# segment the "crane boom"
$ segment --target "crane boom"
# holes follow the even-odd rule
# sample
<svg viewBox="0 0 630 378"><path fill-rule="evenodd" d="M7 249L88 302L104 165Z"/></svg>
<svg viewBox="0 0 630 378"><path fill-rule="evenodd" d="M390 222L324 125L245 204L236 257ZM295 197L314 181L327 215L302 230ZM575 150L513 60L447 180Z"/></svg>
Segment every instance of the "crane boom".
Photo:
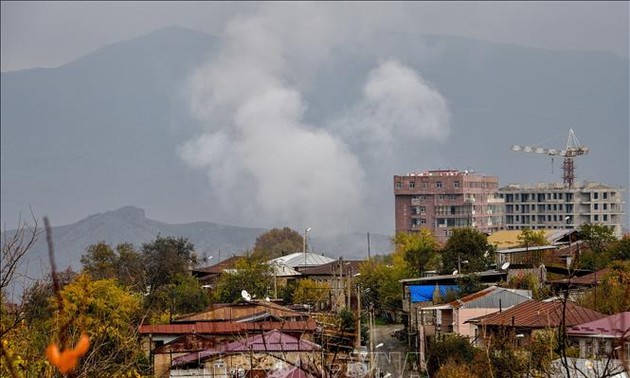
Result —
<svg viewBox="0 0 630 378"><path fill-rule="evenodd" d="M573 186L574 176L574 168L573 158L579 156L588 154L589 150L589 147L581 144L575 135L574 130L570 128L566 146L564 149L551 149L531 146L515 145L511 146L511 151L544 154L551 156L560 156L564 157L563 170L563 179L564 183L571 187Z"/></svg>

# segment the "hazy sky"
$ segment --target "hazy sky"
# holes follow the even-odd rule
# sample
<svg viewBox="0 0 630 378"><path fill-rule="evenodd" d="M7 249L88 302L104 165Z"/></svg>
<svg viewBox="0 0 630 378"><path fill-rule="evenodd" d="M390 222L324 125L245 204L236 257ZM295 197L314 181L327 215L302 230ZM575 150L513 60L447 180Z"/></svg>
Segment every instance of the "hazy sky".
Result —
<svg viewBox="0 0 630 378"><path fill-rule="evenodd" d="M200 211L199 198L190 198L179 220L190 219L192 211L207 212L218 204L225 205L225 216L214 220L240 224L254 219L262 223L246 225L267 227L281 225L337 230L361 226L390 230L392 226L391 174L405 168L400 162L418 161L420 150L415 143L421 143L434 168L449 166L449 161L430 152L448 144L458 132L448 98L401 58L380 53L357 86L352 102L318 122L308 117L308 90L319 69L329 67L339 51L362 52L382 50L380 34L396 39L403 33L413 36L428 33L458 36L549 49L602 51L628 58L629 36L629 2L328 2L322 3L286 2L1 2L1 60L3 72L39 67L56 67L72 61L106 45L130 39L169 26L183 26L213 34L220 41L214 55L194 70L182 86L188 113L200 127L194 136L179 142L172 152L172 159L186 164L191 175L206 175L211 188L212 203ZM97 206L88 201L93 208L57 209L55 215L65 223L92 213L114 209L115 201ZM166 220L167 208L159 198L136 204L127 193L118 200L156 210L156 219ZM422 45L416 44L413 51L422 54Z"/></svg>
<svg viewBox="0 0 630 378"><path fill-rule="evenodd" d="M341 19L360 28L378 24L381 29L446 34L553 49L576 49L609 51L628 57L629 33L629 2L571 2L557 2L420 2L382 3L374 2L328 3L320 6L332 9ZM185 26L212 33L220 33L231 18L238 14L254 12L262 3L244 2L64 2L59 1L33 2L1 1L1 60L2 72L34 67L55 67L73 60L109 43L127 39L162 27L174 25ZM277 8L292 8L295 4L275 3Z"/></svg>

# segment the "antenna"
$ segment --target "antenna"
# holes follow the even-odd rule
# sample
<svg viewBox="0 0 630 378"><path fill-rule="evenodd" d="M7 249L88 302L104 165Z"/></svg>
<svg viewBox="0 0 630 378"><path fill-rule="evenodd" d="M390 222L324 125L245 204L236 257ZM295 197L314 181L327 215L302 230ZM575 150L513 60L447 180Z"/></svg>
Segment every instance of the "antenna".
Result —
<svg viewBox="0 0 630 378"><path fill-rule="evenodd" d="M251 301L252 297L251 296L246 290L242 290L241 293L242 298L247 301Z"/></svg>

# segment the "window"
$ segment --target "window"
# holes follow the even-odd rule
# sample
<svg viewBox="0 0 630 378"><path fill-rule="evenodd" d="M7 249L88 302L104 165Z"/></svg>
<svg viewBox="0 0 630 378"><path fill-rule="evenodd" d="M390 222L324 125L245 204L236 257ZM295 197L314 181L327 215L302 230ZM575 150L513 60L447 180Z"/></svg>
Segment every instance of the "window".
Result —
<svg viewBox="0 0 630 378"><path fill-rule="evenodd" d="M460 187L460 183L459 181L455 181L453 185L454 185L454 188L458 188Z"/></svg>
<svg viewBox="0 0 630 378"><path fill-rule="evenodd" d="M426 189L428 187L428 183L426 182L422 182L422 188Z"/></svg>
<svg viewBox="0 0 630 378"><path fill-rule="evenodd" d="M426 207L424 206L420 206L419 211L420 209L420 214L425 214L426 212Z"/></svg>
<svg viewBox="0 0 630 378"><path fill-rule="evenodd" d="M439 201L443 201L444 199L444 195L439 195L438 198Z"/></svg>
<svg viewBox="0 0 630 378"><path fill-rule="evenodd" d="M596 215L593 216L595 217L593 217L595 222L599 221L599 217L596 213Z"/></svg>
<svg viewBox="0 0 630 378"><path fill-rule="evenodd" d="M436 188L442 188L442 183L441 181L437 181L436 184Z"/></svg>
<svg viewBox="0 0 630 378"><path fill-rule="evenodd" d="M608 205L609 204L605 203L603 205L603 210L607 210L608 209Z"/></svg>
<svg viewBox="0 0 630 378"><path fill-rule="evenodd" d="M598 210L598 205L596 202L593 206L594 211L595 210Z"/></svg>
<svg viewBox="0 0 630 378"><path fill-rule="evenodd" d="M401 189L402 187L402 183L400 182L396 182L395 185L395 189Z"/></svg>
<svg viewBox="0 0 630 378"><path fill-rule="evenodd" d="M593 199L596 200L599 198L599 194L598 192L594 192L593 195Z"/></svg>
<svg viewBox="0 0 630 378"><path fill-rule="evenodd" d="M603 216L603 221L606 221L604 222L608 221L608 216L609 215L605 214Z"/></svg>
<svg viewBox="0 0 630 378"><path fill-rule="evenodd" d="M449 196L450 201L456 201L457 197L457 195L452 194L450 195Z"/></svg>
<svg viewBox="0 0 630 378"><path fill-rule="evenodd" d="M413 181L411 181L407 184L409 185L409 189L411 189L415 188L415 182Z"/></svg>
<svg viewBox="0 0 630 378"><path fill-rule="evenodd" d="M603 199L607 199L608 198L608 194L609 193L605 192L603 194Z"/></svg>
<svg viewBox="0 0 630 378"><path fill-rule="evenodd" d="M422 224L426 224L426 222L427 224L426 219L422 218L421 220L420 218L420 223Z"/></svg>

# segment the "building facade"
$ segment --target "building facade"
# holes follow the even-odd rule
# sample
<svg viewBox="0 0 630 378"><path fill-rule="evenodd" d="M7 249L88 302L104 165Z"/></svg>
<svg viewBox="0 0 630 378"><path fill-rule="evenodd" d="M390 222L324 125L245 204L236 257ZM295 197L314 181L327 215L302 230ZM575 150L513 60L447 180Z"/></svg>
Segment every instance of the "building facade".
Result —
<svg viewBox="0 0 630 378"><path fill-rule="evenodd" d="M504 200L498 195L498 177L488 176L467 171L449 170L431 170L426 172L394 176L395 212L395 224L396 232L414 232L424 228L429 229L439 241L445 241L450 235L453 228L472 227L484 232L490 233L503 228L504 220Z"/></svg>
<svg viewBox="0 0 630 378"><path fill-rule="evenodd" d="M571 188L559 183L552 184L542 183L535 185L520 185L512 184L499 189L500 196L505 202L505 228L511 230L520 230L524 228L535 229L546 229L577 228L581 225L587 223L601 224L614 227L616 237L621 237L624 217L622 189L589 181L575 186Z"/></svg>

